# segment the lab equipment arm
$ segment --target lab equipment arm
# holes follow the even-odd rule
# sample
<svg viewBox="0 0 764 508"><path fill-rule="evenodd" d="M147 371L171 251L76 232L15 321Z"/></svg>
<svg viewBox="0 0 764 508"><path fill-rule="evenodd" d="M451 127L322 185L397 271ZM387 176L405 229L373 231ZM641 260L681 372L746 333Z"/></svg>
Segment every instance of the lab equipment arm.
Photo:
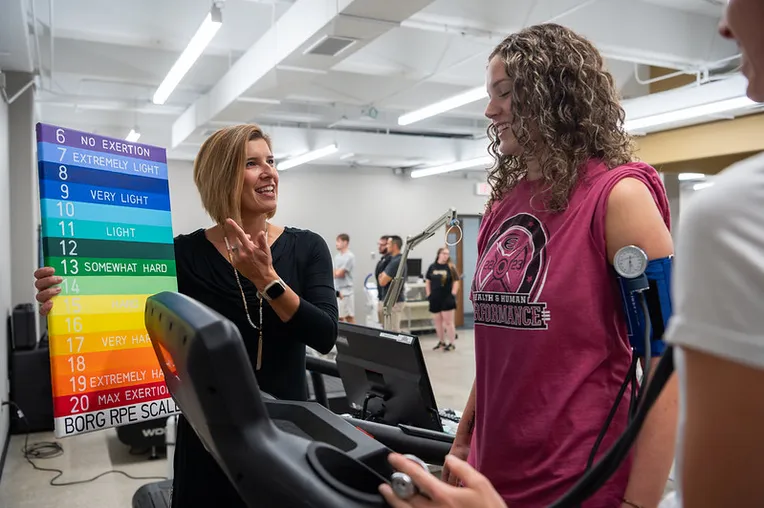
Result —
<svg viewBox="0 0 764 508"><path fill-rule="evenodd" d="M386 294L385 300L383 305L384 329L390 329L392 324L392 309L399 297L404 285L403 274L405 269L409 251L415 247L420 243L430 238L441 228L446 225L453 226L458 224L456 217L456 210L451 208L432 223L420 233L412 236L407 237L405 245L402 252L402 256L395 275L389 282L390 286ZM384 284L382 275L380 275L380 285L387 286L387 279Z"/></svg>

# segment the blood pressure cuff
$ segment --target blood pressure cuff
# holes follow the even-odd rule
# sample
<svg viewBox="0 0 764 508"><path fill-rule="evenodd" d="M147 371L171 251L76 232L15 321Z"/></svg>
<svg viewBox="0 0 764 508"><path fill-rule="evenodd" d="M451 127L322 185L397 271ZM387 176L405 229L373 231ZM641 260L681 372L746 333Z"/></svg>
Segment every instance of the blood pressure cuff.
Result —
<svg viewBox="0 0 764 508"><path fill-rule="evenodd" d="M646 353L645 340L645 332L647 321L641 301L640 293L645 298L649 315L651 330L650 336L651 346L651 357L662 356L666 348L663 336L672 313L671 290L671 284L673 256L649 261L643 279L626 279L622 277L618 277L623 300L627 326L628 339L636 354L643 357ZM644 281L645 276L647 280L646 285Z"/></svg>

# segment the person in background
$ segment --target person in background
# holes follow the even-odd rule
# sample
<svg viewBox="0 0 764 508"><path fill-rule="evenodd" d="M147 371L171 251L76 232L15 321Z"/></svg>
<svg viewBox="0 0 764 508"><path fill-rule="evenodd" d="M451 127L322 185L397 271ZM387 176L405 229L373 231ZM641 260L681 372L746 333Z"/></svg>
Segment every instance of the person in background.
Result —
<svg viewBox="0 0 764 508"><path fill-rule="evenodd" d="M460 278L456 269L450 258L450 253L448 247L442 247L438 251L435 262L429 266L425 277L426 293L429 304L429 310L433 315L433 320L439 341L433 350L442 349L447 352L456 348L454 343L456 334L454 317L457 306L456 298L459 288Z"/></svg>
<svg viewBox="0 0 764 508"><path fill-rule="evenodd" d="M332 282L332 257L326 242L317 234L308 230L279 226L269 220L276 214L280 177L275 167L270 138L257 125L238 125L217 130L201 145L194 164L193 177L205 209L216 225L176 236L174 243L178 291L202 303L232 322L240 332L260 389L279 399L307 401L305 365L306 345L326 354L334 347L338 330L337 302ZM171 508L246 507L229 480L182 415L178 420ZM40 311L44 316L50 312L63 280L52 267L43 267L34 272Z"/></svg>
<svg viewBox="0 0 764 508"><path fill-rule="evenodd" d="M338 300L339 320L351 323L355 323L354 315L355 311L355 307L353 285L353 273L355 262L355 256L349 249L349 235L343 233L337 236L336 241L336 248L339 252L335 255L334 262L334 284Z"/></svg>
<svg viewBox="0 0 764 508"><path fill-rule="evenodd" d="M378 306L377 304L378 319L381 326L383 323L383 302L386 291L385 287L380 285L379 280L379 276L384 270L390 260L390 256L387 250L387 243L389 235L382 235L378 241L378 250L380 258L376 265L374 273L374 279L377 286Z"/></svg>
<svg viewBox="0 0 764 508"><path fill-rule="evenodd" d="M387 243L387 251L390 257L389 261L385 268L378 278L378 282L381 287L385 288L385 295L383 295L382 300L384 302L389 285L395 277L402 259L402 255L401 251L403 244L401 237L396 235L388 236ZM402 287L396 303L392 307L391 314L392 322L390 331L401 332L400 326L405 300L405 283ZM405 282L407 274L405 266L402 277Z"/></svg>
<svg viewBox="0 0 764 508"><path fill-rule="evenodd" d="M419 496L400 504L386 484L379 487L392 506L508 506L512 508L537 508L551 505L575 485L591 464L609 450L628 425L631 390L619 393L634 360L619 285L612 263L617 251L626 246L637 245L653 260L673 255L668 200L659 174L647 164L635 162L632 140L623 127L625 116L614 81L595 45L569 29L552 23L528 27L508 36L490 54L486 78L489 149L495 160L487 178L493 191L478 233L478 260L470 294L475 310L476 378L457 431L442 477L450 484L464 483L475 488L458 489L442 482L422 487L439 502L430 502ZM583 506L587 508L655 508L661 500L672 464L677 422L677 381L673 375L648 415L628 459ZM466 463L474 467L483 478L464 476ZM469 496L478 504L455 504ZM639 358L654 367L659 358ZM595 443L602 432L603 437L595 453Z"/></svg>

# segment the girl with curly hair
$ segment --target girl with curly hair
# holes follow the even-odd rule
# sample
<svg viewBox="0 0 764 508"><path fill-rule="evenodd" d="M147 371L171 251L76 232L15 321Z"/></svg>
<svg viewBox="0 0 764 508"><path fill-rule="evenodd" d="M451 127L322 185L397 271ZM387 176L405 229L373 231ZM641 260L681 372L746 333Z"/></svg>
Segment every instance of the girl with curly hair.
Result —
<svg viewBox="0 0 764 508"><path fill-rule="evenodd" d="M573 486L591 463L603 455L627 426L631 394L618 392L631 366L632 356L618 283L612 265L615 253L626 245L638 245L653 259L673 255L668 203L660 176L651 166L635 161L631 139L623 129L624 114L612 76L604 69L602 57L592 43L567 28L554 24L535 25L505 38L490 55L487 76L490 152L496 160L488 176L493 191L478 235L478 261L470 294L475 310L476 378L450 454L467 461L489 481L510 508L538 508L550 505ZM605 485L584 504L584 508L655 507L659 503L672 465L677 413L677 387L673 378L652 410L631 455ZM465 466L450 457L442 479L456 485ZM617 399L619 404L599 446L594 446ZM485 497L479 506L494 506ZM480 483L488 492L490 483Z"/></svg>

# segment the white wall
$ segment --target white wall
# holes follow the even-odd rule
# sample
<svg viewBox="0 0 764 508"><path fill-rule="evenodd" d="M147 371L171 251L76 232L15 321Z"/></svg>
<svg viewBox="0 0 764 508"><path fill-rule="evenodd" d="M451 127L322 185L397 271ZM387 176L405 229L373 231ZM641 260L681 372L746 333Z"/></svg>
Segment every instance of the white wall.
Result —
<svg viewBox="0 0 764 508"><path fill-rule="evenodd" d="M40 222L39 189L36 156L36 141L34 119L35 114L34 109L35 89L31 86L9 106L9 141L12 148L10 155L10 187L13 191L10 196L10 208L13 212L10 234L12 239L11 252L13 267L11 293L13 306L19 304L36 303L33 273L38 267L39 259L38 226ZM28 73L8 72L7 79L10 90L19 90L34 77Z"/></svg>
<svg viewBox="0 0 764 508"><path fill-rule="evenodd" d="M455 207L460 214L478 214L483 212L486 198L474 195L475 181L451 176L437 176L414 180L408 177L392 175L389 170L360 173L353 170L320 166L303 166L280 173L279 208L273 222L277 224L309 229L322 235L334 255L336 235L346 232L350 237L350 249L356 254L355 284L357 320L363 322L366 315L363 279L374 270L377 240L383 234L397 234L403 238L420 232L450 207ZM193 180L191 162L169 161L169 172L174 234L189 232L210 225L211 221L202 208ZM445 243L445 229L421 244L409 254L409 258L422 258L423 272L434 260L438 248Z"/></svg>
<svg viewBox="0 0 764 508"><path fill-rule="evenodd" d="M10 236L9 179L9 116L8 107L4 101L0 98L0 401L7 401L9 397L7 320L11 310L11 281ZM9 406L1 406L0 411L0 456L2 456L9 427Z"/></svg>

